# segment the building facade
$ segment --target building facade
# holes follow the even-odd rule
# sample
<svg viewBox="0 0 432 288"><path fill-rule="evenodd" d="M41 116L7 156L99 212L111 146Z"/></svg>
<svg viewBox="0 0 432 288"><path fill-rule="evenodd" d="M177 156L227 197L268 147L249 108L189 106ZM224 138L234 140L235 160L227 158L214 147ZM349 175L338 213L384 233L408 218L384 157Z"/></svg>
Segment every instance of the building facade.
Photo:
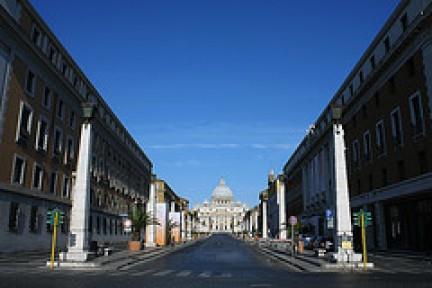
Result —
<svg viewBox="0 0 432 288"><path fill-rule="evenodd" d="M91 241L120 242L128 240L129 236L124 233L120 215L128 212L131 205L136 202L145 202L148 197L152 168L152 164L102 98L43 20L26 0L0 1L0 161L3 165L0 171L0 252L19 250L49 250L52 227L45 224L47 211L57 208L66 212L66 220L58 237L60 249L66 248L68 236L68 226L74 182L82 119L82 103L91 102L96 106L96 114L94 119L93 150L91 169L91 214L88 225Z"/></svg>
<svg viewBox="0 0 432 288"><path fill-rule="evenodd" d="M318 119L310 128L308 133L284 167L287 183L288 207L296 207L305 221L311 222L317 229L316 234L325 235L329 233L324 213L328 208L332 211L334 195L334 147L332 131L332 107L343 107L342 123L345 133L346 154L351 207L353 211L363 209L373 212L373 225L368 228L368 247L378 249L432 250L432 235L429 228L432 222L432 153L431 149L432 131L431 121L432 113L432 32L431 1L417 1L403 0L397 7ZM354 240L358 239L358 229L354 227ZM303 202L303 212L300 208L299 201ZM358 247L360 241L355 241Z"/></svg>
<svg viewBox="0 0 432 288"><path fill-rule="evenodd" d="M223 232L226 233L243 233L245 229L244 219L247 209L246 205L239 202L234 201L233 193L229 187L228 187L223 179L220 179L218 186L213 190L212 195L211 202L206 201L202 204L197 205L194 209L197 215L197 232L202 234L219 233Z"/></svg>

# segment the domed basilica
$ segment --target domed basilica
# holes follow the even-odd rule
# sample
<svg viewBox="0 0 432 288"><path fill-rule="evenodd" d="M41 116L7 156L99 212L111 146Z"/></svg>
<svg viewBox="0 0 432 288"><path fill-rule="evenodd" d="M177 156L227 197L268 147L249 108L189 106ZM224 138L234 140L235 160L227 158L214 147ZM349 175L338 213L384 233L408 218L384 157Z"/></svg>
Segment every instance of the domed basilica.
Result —
<svg viewBox="0 0 432 288"><path fill-rule="evenodd" d="M235 202L233 198L233 193L229 187L226 184L223 178L221 178L217 187L213 190L212 195L211 202L206 201L202 204L197 205L194 209L197 215L198 221L196 224L196 232L203 233L216 233L220 232L231 233L240 233L245 229L243 221L247 209L246 205L240 202Z"/></svg>

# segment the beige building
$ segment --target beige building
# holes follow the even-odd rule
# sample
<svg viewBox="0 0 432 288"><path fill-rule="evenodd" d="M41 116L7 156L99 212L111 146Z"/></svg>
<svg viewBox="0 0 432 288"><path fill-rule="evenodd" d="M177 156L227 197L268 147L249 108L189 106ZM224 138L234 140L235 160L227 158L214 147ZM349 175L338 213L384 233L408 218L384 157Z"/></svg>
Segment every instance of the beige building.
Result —
<svg viewBox="0 0 432 288"><path fill-rule="evenodd" d="M247 209L246 205L239 202L234 201L233 193L230 188L226 184L224 179L220 179L218 186L213 190L212 195L211 202L206 201L202 204L198 205L193 209L197 216L196 232L205 234L222 232L233 233L242 233L245 229L244 217L245 217Z"/></svg>
<svg viewBox="0 0 432 288"><path fill-rule="evenodd" d="M77 158L81 125L82 103L90 101L96 105L96 115L93 121L93 151L91 167L91 216L87 226L92 241L122 242L130 237L124 233L120 214L127 213L131 204L136 201L145 202L148 197L152 164L137 144L44 21L26 0L0 1L0 162L3 166L0 170L0 251L50 249L51 227L45 224L47 211L58 208L66 212L66 219L59 236L59 247L64 250L68 238L71 197Z"/></svg>

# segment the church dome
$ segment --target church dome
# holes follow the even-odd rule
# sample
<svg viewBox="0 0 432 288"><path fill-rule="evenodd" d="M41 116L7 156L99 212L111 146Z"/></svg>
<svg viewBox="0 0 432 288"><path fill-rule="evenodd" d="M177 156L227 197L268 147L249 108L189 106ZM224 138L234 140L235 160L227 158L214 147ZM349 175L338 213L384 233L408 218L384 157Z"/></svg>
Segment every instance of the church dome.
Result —
<svg viewBox="0 0 432 288"><path fill-rule="evenodd" d="M212 194L212 198L231 198L233 197L233 193L229 187L226 184L223 178L221 178L217 187L213 190Z"/></svg>

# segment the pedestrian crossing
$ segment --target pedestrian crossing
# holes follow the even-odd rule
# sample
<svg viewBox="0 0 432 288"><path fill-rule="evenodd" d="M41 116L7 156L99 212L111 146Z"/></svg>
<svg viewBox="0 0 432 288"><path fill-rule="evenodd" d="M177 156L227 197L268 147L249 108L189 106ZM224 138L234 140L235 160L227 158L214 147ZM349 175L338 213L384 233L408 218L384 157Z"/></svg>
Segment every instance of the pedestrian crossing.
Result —
<svg viewBox="0 0 432 288"><path fill-rule="evenodd" d="M96 270L88 270L84 271L80 270L57 270L51 271L45 268L35 268L33 269L28 269L25 271L12 269L6 270L0 270L0 276L9 274L10 275L16 274L35 275L43 277L47 277L59 275L66 276L83 276L90 277L94 276L96 277L100 276L113 278L120 277L154 277L158 278L163 277L174 277L185 278L189 277L206 279L213 278L220 278L225 279L235 277L231 272L221 271L209 271L211 270L196 271L184 269L185 270L163 269L147 269L138 271L136 270L120 270L116 271ZM236 276L244 276L240 274Z"/></svg>

